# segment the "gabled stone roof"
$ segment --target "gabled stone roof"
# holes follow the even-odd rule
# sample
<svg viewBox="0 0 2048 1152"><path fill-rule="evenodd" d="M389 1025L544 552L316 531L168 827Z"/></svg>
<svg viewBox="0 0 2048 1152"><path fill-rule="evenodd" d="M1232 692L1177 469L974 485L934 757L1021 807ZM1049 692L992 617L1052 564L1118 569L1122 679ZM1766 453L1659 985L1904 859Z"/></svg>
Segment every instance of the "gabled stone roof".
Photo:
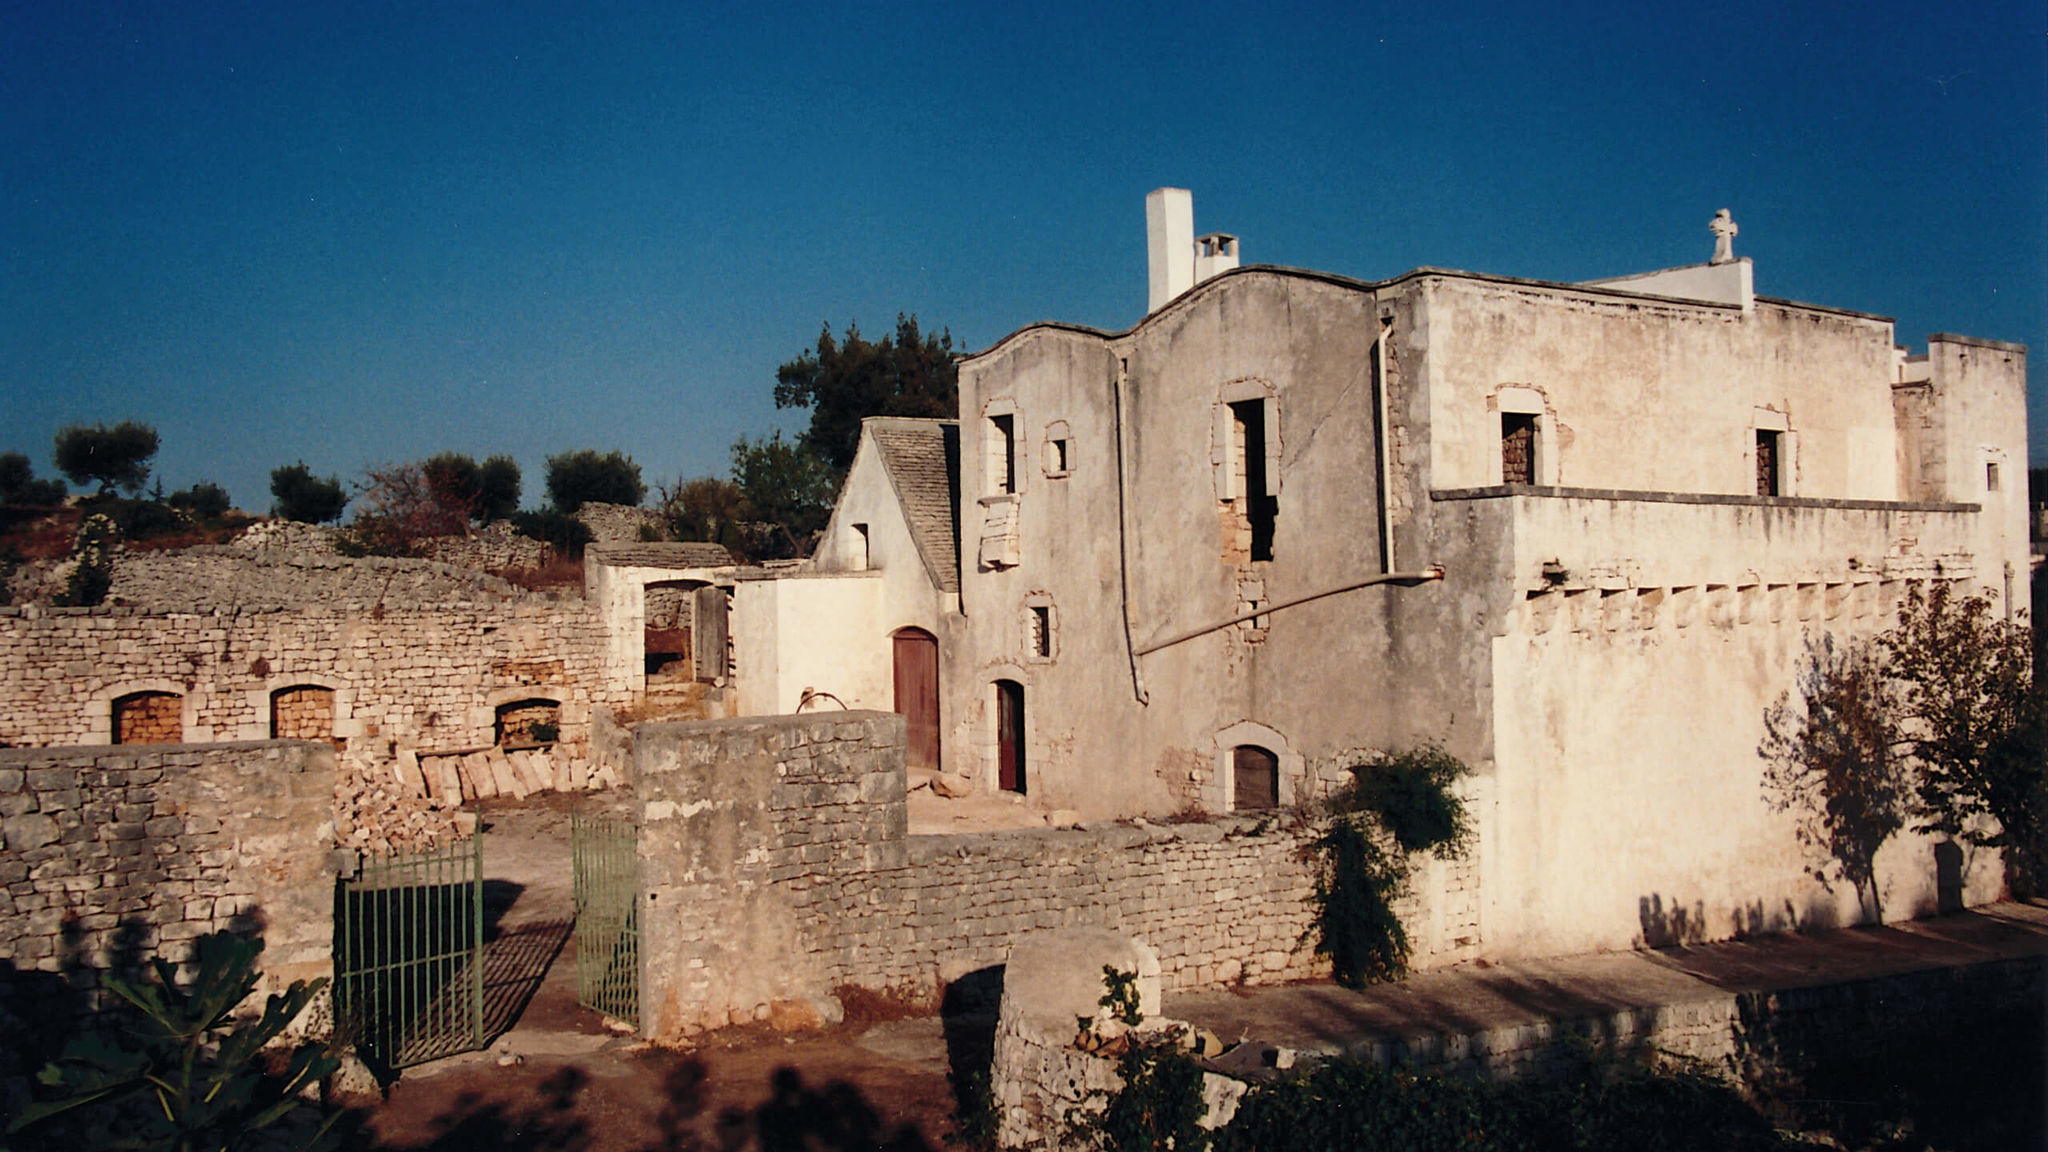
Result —
<svg viewBox="0 0 2048 1152"><path fill-rule="evenodd" d="M936 588L954 593L960 590L958 552L958 495L955 483L959 452L958 421L879 416L863 421L865 432L874 443L920 553Z"/></svg>
<svg viewBox="0 0 2048 1152"><path fill-rule="evenodd" d="M734 563L725 546L704 542L618 542L614 543L593 543L586 548L586 559L609 566L642 567L684 569L725 567Z"/></svg>

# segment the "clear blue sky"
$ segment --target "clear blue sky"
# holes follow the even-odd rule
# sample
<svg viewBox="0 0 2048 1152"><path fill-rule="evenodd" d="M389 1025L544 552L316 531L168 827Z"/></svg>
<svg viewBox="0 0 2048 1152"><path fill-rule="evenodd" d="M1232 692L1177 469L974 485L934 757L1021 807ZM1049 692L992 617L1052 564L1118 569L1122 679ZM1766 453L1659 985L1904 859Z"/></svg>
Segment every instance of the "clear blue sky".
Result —
<svg viewBox="0 0 2048 1152"><path fill-rule="evenodd" d="M48 476L51 435L65 422L144 419L162 431L158 473L168 488L215 479L245 508L267 508L269 469L296 460L341 476L447 449L518 457L535 503L545 454L580 447L625 450L652 481L725 472L731 440L804 421L772 407L773 372L829 324L883 332L906 310L976 349L1041 318L1124 329L1143 313L1143 194L1161 184L1193 188L1198 229L1241 234L1246 259L1380 279L1425 264L1568 282L1704 260L1712 211L1732 208L1761 293L1893 315L1903 344L1945 330L2030 344L2034 457L2048 458L2048 8L2030 3L1334 4L1325 6L860 4L155 2L0 0L0 450L26 450Z"/></svg>

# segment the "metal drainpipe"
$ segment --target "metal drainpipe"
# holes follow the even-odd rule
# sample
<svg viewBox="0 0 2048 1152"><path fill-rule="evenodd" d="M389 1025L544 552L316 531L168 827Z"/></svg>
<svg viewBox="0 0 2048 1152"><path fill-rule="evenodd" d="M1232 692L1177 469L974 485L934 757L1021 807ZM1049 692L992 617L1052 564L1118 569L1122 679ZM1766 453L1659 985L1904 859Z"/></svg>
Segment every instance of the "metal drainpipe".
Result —
<svg viewBox="0 0 2048 1152"><path fill-rule="evenodd" d="M1138 658L1142 653L1137 650L1133 620L1130 584L1128 534L1128 509L1124 439L1123 390L1128 377L1128 359L1120 357L1112 382L1113 398L1113 418L1117 471L1119 574L1121 590L1121 604L1128 656L1135 698L1140 704L1149 706L1149 694L1145 686Z"/></svg>

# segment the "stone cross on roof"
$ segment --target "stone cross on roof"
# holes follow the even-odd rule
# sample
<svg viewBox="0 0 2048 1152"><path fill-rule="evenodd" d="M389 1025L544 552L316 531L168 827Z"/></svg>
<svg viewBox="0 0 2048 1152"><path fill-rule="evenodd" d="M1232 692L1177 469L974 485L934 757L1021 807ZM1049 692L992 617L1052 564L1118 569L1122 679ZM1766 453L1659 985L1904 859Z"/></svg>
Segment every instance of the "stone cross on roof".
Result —
<svg viewBox="0 0 2048 1152"><path fill-rule="evenodd" d="M1732 241L1738 231L1738 226L1733 222L1730 210L1724 208L1717 211L1709 226L1710 230L1716 237L1714 252L1709 264L1723 264L1733 262Z"/></svg>

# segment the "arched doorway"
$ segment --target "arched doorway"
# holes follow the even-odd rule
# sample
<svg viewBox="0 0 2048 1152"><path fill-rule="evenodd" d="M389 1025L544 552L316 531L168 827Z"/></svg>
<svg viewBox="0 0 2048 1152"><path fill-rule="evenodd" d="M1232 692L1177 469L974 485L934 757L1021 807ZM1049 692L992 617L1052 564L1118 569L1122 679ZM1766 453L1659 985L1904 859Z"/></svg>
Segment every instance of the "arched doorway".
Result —
<svg viewBox="0 0 2048 1152"><path fill-rule="evenodd" d="M319 685L302 684L278 689L271 696L270 738L275 739L290 739L332 741L339 749L345 742L335 737L335 690Z"/></svg>
<svg viewBox="0 0 2048 1152"><path fill-rule="evenodd" d="M939 691L937 642L933 635L918 628L906 627L892 633L894 700L894 710L906 716L907 738L907 767L937 770L940 766Z"/></svg>
<svg viewBox="0 0 2048 1152"><path fill-rule="evenodd" d="M1022 794L1027 791L1026 730L1024 686L1016 680L995 680L997 717L996 732L997 737L998 785L1001 790Z"/></svg>
<svg viewBox="0 0 2048 1152"><path fill-rule="evenodd" d="M1271 750L1255 745L1238 745L1233 750L1233 809L1238 810L1265 810L1277 807L1279 791L1279 759Z"/></svg>

